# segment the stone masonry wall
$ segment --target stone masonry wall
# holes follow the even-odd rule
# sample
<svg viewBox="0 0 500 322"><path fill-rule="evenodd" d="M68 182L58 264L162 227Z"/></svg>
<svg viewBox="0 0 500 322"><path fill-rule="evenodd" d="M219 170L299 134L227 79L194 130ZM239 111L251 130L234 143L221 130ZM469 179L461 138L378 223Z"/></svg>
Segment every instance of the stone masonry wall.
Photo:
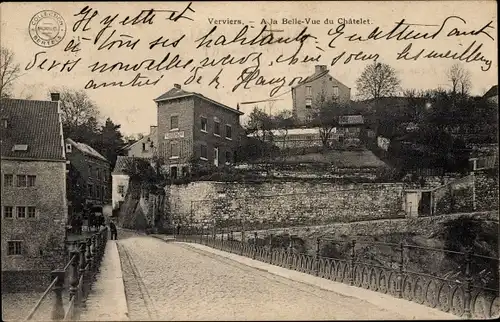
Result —
<svg viewBox="0 0 500 322"><path fill-rule="evenodd" d="M315 181L288 182L284 181L270 181L259 183L233 183L211 182L196 182L181 186L167 186L168 206L174 222L211 224L216 217L218 226L226 227L241 226L241 219L244 225L249 229L260 227L280 227L345 222L404 217L402 210L402 184L348 184L344 185Z"/></svg>
<svg viewBox="0 0 500 322"><path fill-rule="evenodd" d="M5 206L14 207L13 218L5 218L4 212L2 216L1 234L2 258L2 271L17 270L50 270L63 267L64 263L64 254L65 228L67 220L65 162L41 162L37 161L25 162L2 160L2 179L4 174L14 174L14 187L2 187L1 206L3 212ZM36 182L34 187L17 187L15 178L17 174L36 175ZM28 218L28 213L24 219L16 217L16 206L36 207L36 218ZM7 255L9 240L21 241L21 255Z"/></svg>

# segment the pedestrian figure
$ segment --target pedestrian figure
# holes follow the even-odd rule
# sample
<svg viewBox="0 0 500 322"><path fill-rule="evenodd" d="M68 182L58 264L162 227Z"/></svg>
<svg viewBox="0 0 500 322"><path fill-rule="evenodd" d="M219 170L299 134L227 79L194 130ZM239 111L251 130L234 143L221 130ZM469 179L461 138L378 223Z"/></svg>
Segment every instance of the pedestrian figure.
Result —
<svg viewBox="0 0 500 322"><path fill-rule="evenodd" d="M117 229L115 223L112 221L111 220L109 224L111 235L111 240L117 240Z"/></svg>
<svg viewBox="0 0 500 322"><path fill-rule="evenodd" d="M181 227L179 223L177 226L177 235L180 235L180 231Z"/></svg>

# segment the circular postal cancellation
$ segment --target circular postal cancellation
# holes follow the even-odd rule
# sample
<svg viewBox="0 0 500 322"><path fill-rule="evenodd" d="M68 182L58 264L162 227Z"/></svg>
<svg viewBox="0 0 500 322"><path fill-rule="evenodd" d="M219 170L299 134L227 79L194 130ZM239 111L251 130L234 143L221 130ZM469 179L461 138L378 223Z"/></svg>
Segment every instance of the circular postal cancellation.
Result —
<svg viewBox="0 0 500 322"><path fill-rule="evenodd" d="M66 33L66 24L62 16L58 13L54 11L50 10L44 10L39 12L33 16L29 24L29 33L33 41L38 45L42 47L52 47L56 45L61 42L64 37Z"/></svg>

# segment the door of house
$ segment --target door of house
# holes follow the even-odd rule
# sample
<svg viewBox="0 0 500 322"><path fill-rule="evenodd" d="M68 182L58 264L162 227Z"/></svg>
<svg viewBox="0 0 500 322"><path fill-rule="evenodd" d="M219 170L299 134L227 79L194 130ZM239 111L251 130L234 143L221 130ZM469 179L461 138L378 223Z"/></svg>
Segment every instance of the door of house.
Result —
<svg viewBox="0 0 500 322"><path fill-rule="evenodd" d="M215 147L214 150L214 165L218 167L219 163L219 151L218 147Z"/></svg>

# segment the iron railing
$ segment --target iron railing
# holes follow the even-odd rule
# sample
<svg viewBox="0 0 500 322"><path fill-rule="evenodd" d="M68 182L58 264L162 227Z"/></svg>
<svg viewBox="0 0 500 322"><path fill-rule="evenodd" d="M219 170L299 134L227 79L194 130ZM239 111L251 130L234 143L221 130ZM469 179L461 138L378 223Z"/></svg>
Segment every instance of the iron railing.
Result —
<svg viewBox="0 0 500 322"><path fill-rule="evenodd" d="M253 232L253 242L244 242L235 239L232 231L215 234L213 232L200 231L195 235L192 230L190 235L183 232L175 238L181 241L197 243L271 264L354 286L376 291L427 306L465 318L485 318L498 317L500 304L498 286L490 287L473 283L472 265L477 258L494 262L498 274L498 258L475 254L469 249L465 252L461 252L399 243L368 242L359 240L341 241L325 238L317 238L316 243L316 249L314 254L296 252L293 243L293 238L289 238L289 244L285 247L273 247L273 234L268 234L268 241L266 245L257 245L258 236L257 232ZM435 273L412 271L409 267L412 250L445 253L463 257L462 277L439 276ZM389 254L390 260L381 261L376 258L362 258L362 245L371 246L386 247L390 249ZM321 243L335 243L344 245L345 254L349 254L344 258L335 258L320 255Z"/></svg>
<svg viewBox="0 0 500 322"><path fill-rule="evenodd" d="M81 309L85 307L85 301L91 289L103 257L108 237L108 229L106 227L84 240L73 242L69 245L73 246L70 252L70 259L63 269L55 270L51 272L51 282L35 305L31 310L25 320L34 320L42 304L47 298L49 292L53 291L55 296L52 308L52 320L74 320L78 319ZM69 301L65 309L63 302L63 290L69 289Z"/></svg>

